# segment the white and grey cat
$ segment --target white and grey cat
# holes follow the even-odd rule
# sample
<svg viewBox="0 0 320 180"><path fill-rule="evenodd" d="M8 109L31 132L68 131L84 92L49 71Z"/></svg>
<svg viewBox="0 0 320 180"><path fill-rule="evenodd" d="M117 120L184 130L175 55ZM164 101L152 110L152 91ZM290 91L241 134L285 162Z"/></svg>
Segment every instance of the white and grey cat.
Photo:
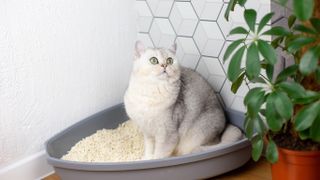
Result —
<svg viewBox="0 0 320 180"><path fill-rule="evenodd" d="M197 73L190 69L179 66L178 60L175 55L176 51L176 44L169 49L157 48L145 48L139 40L135 46L135 54L132 72L128 88L125 94L124 99L125 107L128 115L139 127L143 133L145 145L144 159L154 159L168 157L173 154L178 155L182 155L197 151L206 145L212 142L219 141L221 134L225 128L226 122L223 111L216 96L212 87ZM229 131L223 138L231 142L239 139L241 133L240 130L234 127L228 126Z"/></svg>

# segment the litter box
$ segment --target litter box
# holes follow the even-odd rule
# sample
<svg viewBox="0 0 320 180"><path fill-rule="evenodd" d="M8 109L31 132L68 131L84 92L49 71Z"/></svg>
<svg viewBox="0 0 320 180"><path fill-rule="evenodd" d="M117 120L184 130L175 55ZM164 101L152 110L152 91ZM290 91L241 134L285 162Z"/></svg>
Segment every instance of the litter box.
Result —
<svg viewBox="0 0 320 180"><path fill-rule="evenodd" d="M120 104L93 115L77 123L57 134L46 142L47 162L54 167L56 173L64 180L103 180L107 179L114 180L181 180L185 180L204 179L216 176L227 172L237 168L245 164L251 158L251 147L250 143L246 138L234 143L203 152L168 158L152 160L146 160L127 162L97 163L81 162L70 161L59 159L75 144L83 138L88 136L103 128L116 128L121 123L128 120L123 104ZM242 126L244 118L243 113L227 109L226 116L229 122L243 129Z"/></svg>

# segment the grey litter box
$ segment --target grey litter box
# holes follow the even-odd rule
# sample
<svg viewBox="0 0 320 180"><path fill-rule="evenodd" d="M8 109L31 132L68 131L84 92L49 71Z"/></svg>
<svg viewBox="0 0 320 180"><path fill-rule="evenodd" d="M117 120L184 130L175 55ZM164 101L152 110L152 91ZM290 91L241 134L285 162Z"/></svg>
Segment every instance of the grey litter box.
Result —
<svg viewBox="0 0 320 180"><path fill-rule="evenodd" d="M64 180L103 180L107 179L114 180L146 180L150 179L155 180L184 180L203 179L219 175L237 168L246 163L251 158L251 147L250 143L247 139L243 139L237 142L210 151L169 158L154 160L130 162L108 163L92 163L68 161L60 159L73 145L83 138L94 133L99 129L106 128L115 128L121 123L128 119L122 104L121 104L105 110L87 118L66 129L53 137L46 142L46 150L48 163L54 167L56 173ZM226 113L229 122L241 128L243 121L243 114L235 111L227 110Z"/></svg>

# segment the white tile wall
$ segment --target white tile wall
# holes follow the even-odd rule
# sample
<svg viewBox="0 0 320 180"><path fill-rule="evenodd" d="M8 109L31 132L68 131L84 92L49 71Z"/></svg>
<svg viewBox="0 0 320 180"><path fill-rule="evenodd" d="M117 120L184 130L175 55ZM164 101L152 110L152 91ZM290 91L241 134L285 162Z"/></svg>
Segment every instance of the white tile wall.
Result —
<svg viewBox="0 0 320 180"><path fill-rule="evenodd" d="M223 63L223 55L227 46L235 39L239 38L239 36L228 36L229 31L233 28L240 25L245 25L245 21L243 17L244 8L236 6L235 12L231 13L229 23L224 19L224 13L227 6L228 0L137 0L137 8L139 30L138 39L144 42L146 46L155 47L169 47L172 43L176 42L178 47L177 52L177 56L182 66L188 67L194 69L202 75L209 83L213 85L215 91L223 100L226 106L240 111L244 111L243 98L245 94L249 89L248 84L243 84L240 88L237 94L233 94L230 90L232 84L226 79L226 74L229 62ZM258 11L258 21L265 14L270 12L271 0L249 0L245 8L253 8Z"/></svg>

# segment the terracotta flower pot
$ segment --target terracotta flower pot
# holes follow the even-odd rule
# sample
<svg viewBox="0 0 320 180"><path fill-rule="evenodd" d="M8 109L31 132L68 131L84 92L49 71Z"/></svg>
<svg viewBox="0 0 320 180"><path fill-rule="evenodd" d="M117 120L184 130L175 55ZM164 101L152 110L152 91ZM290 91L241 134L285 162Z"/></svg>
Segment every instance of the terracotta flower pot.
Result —
<svg viewBox="0 0 320 180"><path fill-rule="evenodd" d="M279 158L278 162L272 165L272 179L275 180L319 180L320 178L320 151L296 151L285 149L278 147L279 157Z"/></svg>

